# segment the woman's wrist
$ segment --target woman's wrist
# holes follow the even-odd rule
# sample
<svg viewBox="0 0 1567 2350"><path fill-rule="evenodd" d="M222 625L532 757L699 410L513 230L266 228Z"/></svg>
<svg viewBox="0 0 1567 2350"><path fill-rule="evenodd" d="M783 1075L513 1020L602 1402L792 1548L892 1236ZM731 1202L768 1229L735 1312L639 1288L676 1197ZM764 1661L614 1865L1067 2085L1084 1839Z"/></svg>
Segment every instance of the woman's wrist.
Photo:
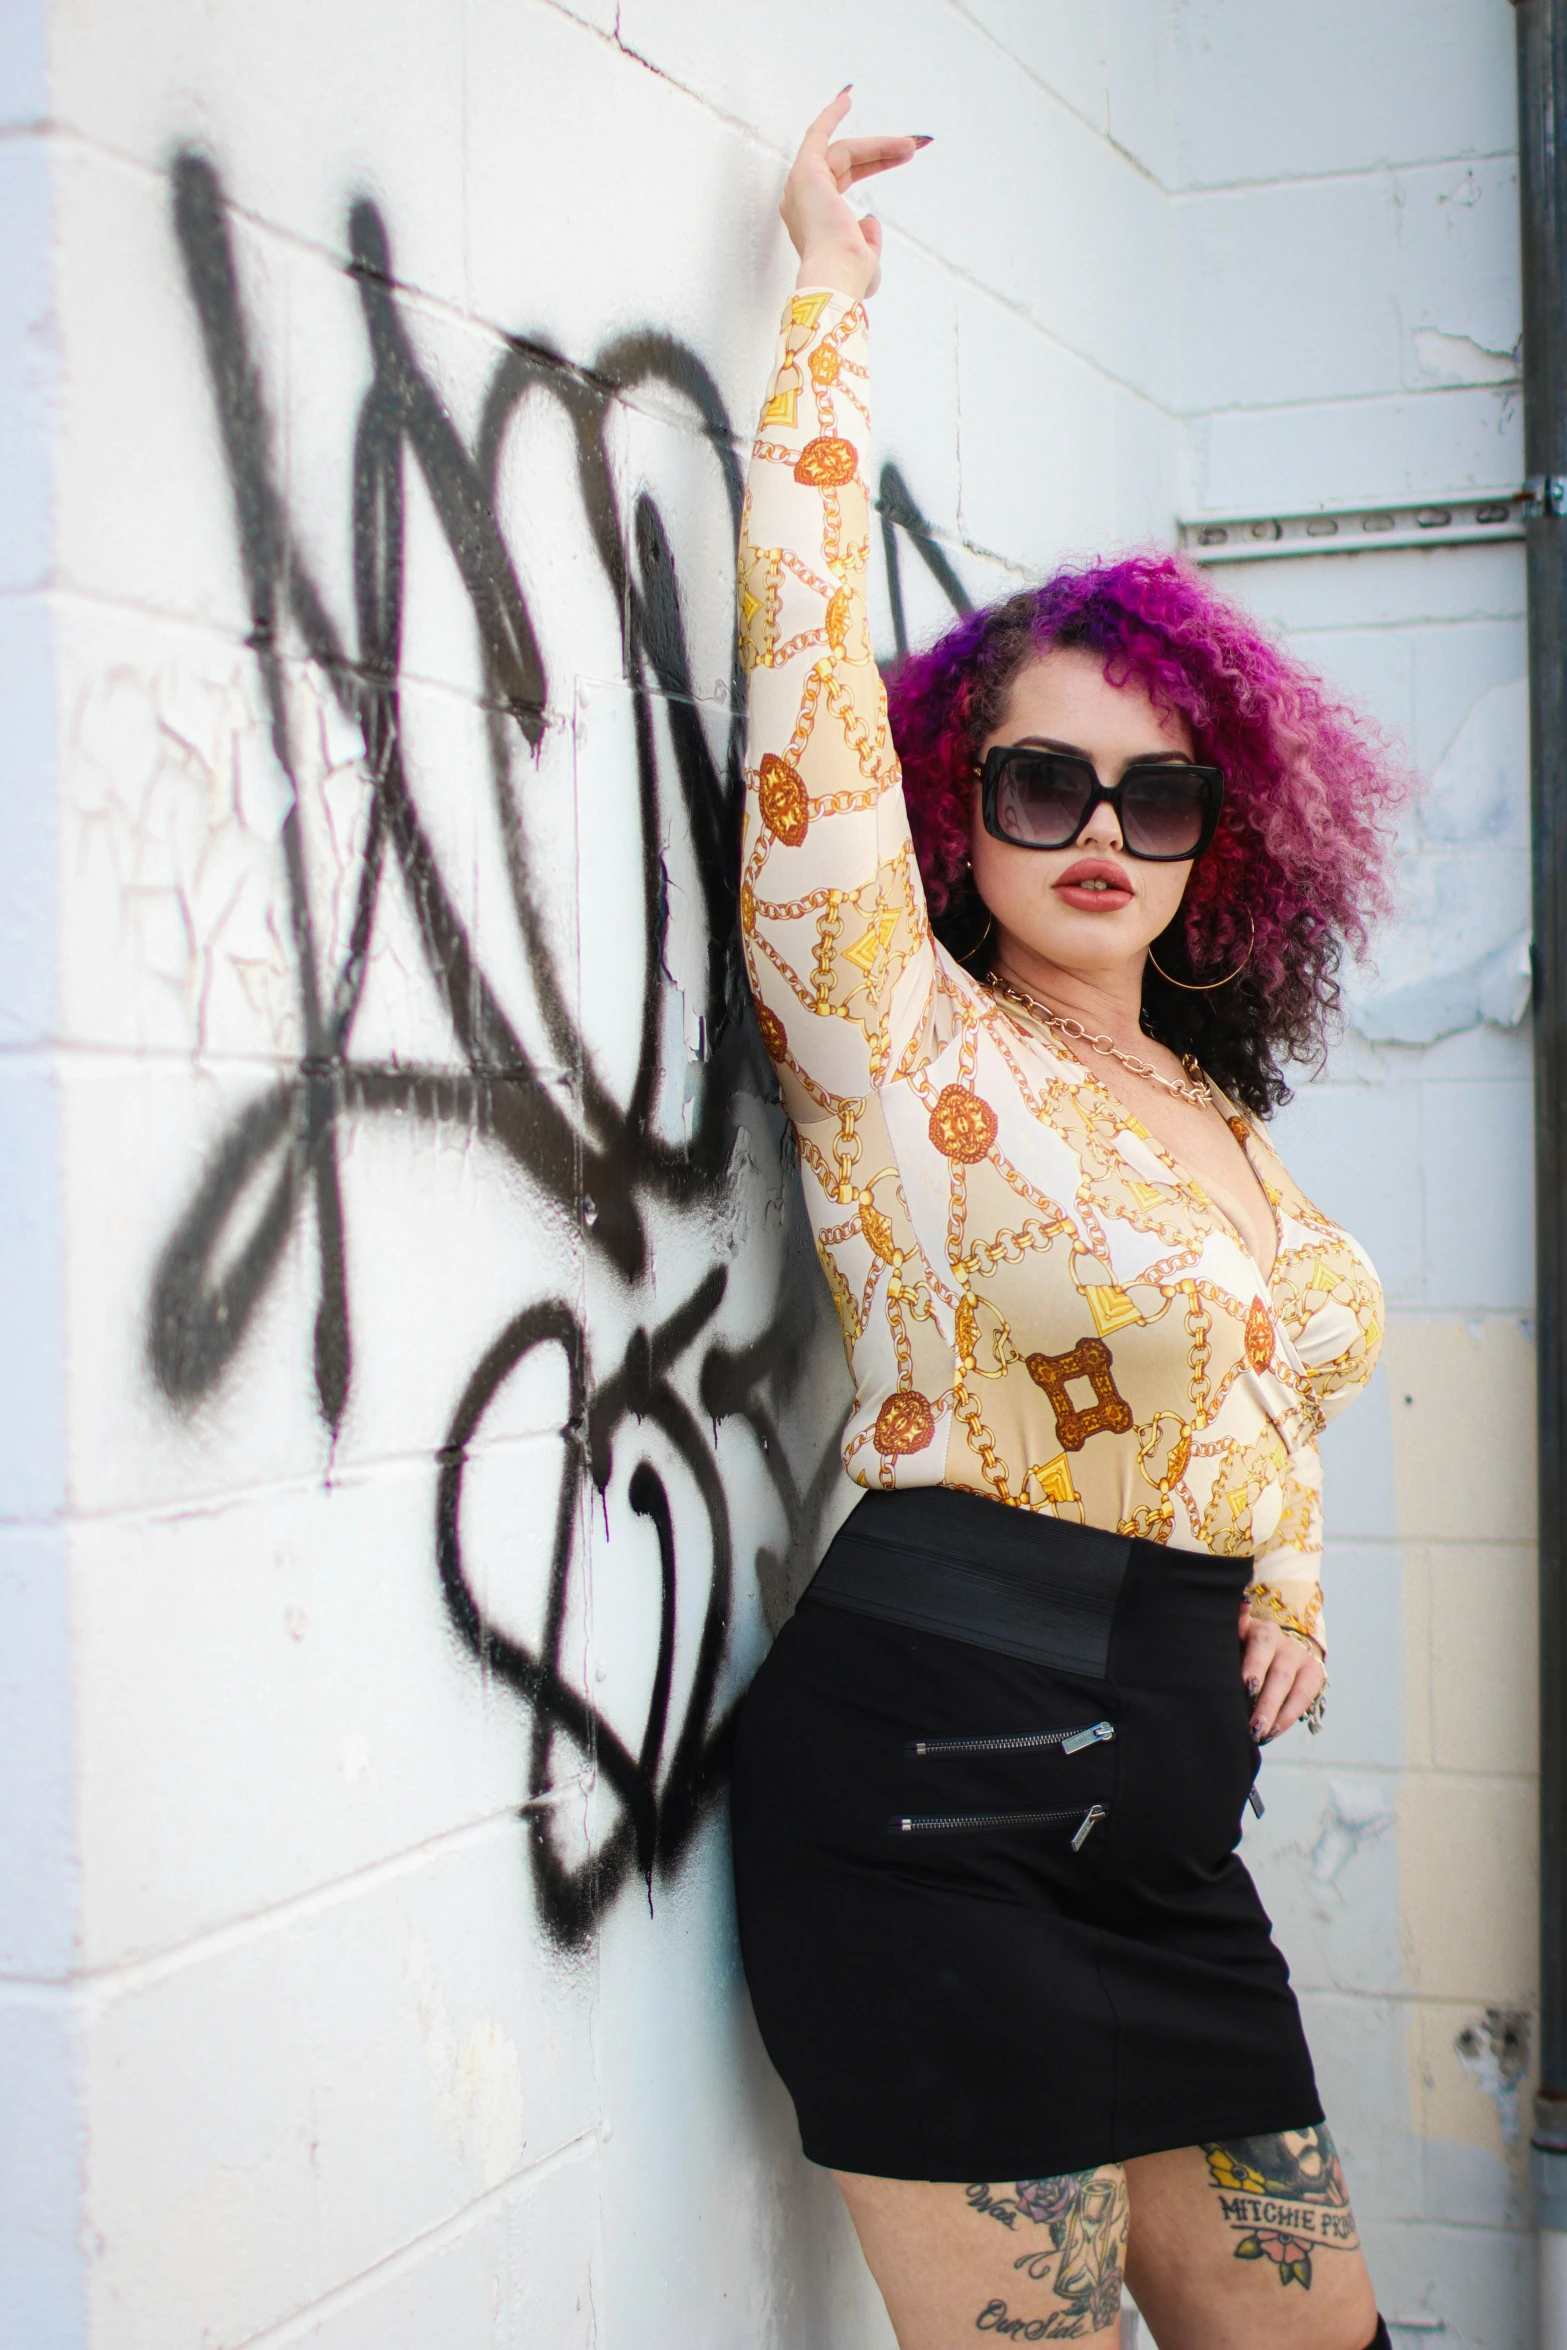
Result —
<svg viewBox="0 0 1567 2350"><path fill-rule="evenodd" d="M863 256L836 247L809 251L802 255L796 281L797 288L830 289L852 300L863 301L868 294L870 281Z"/></svg>

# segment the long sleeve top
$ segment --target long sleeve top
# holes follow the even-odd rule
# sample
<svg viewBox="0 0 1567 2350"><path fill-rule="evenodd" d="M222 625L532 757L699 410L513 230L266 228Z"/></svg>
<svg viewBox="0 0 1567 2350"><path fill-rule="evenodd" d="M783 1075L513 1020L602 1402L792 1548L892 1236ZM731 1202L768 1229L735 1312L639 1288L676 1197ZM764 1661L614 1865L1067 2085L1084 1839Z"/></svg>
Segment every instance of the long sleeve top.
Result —
<svg viewBox="0 0 1567 2350"><path fill-rule="evenodd" d="M1184 1548L1253 1559L1251 1610L1321 1642L1319 1430L1372 1374L1384 1312L1376 1273L1358 1245L1302 1196L1257 1125L1233 1110L1229 1120L1273 1211L1277 1254L1267 1278L1222 1208L1083 1062L965 973L932 936L867 627L869 405L867 318L862 305L830 291L801 290L791 299L749 469L739 552L739 617L750 694L740 918L750 985L795 1134L817 1248L839 1314L856 1391L842 1456L850 1477L866 1486L952 1485L1016 1506Z"/></svg>

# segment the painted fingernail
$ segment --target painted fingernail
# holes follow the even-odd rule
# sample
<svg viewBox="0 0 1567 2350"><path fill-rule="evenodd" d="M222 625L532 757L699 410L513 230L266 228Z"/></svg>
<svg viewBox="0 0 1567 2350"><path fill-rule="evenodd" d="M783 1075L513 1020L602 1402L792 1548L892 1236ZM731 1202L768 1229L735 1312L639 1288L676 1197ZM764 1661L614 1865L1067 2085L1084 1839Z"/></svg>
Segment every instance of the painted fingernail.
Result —
<svg viewBox="0 0 1567 2350"><path fill-rule="evenodd" d="M1254 1699L1260 1694L1261 1682L1260 1678L1253 1678L1246 1681L1245 1686L1248 1694Z"/></svg>
<svg viewBox="0 0 1567 2350"><path fill-rule="evenodd" d="M852 82L844 84L839 93L840 96L848 93L854 86Z"/></svg>
<svg viewBox="0 0 1567 2350"><path fill-rule="evenodd" d="M913 142L916 148L921 148L933 142L934 134L921 134L913 136Z"/></svg>
<svg viewBox="0 0 1567 2350"><path fill-rule="evenodd" d="M1263 1736L1260 1718L1254 1717L1251 1722L1250 1727L1251 1734L1256 1741L1262 1742Z"/></svg>

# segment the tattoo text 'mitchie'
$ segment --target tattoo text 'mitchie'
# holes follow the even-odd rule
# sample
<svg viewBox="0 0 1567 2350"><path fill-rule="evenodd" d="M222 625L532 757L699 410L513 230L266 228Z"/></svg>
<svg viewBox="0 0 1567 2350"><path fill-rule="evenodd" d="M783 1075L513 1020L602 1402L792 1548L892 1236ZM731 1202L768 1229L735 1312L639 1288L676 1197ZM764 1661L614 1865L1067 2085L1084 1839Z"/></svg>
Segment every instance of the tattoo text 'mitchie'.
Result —
<svg viewBox="0 0 1567 2350"><path fill-rule="evenodd" d="M1236 2259L1272 2262L1282 2288L1295 2282L1308 2291L1313 2281L1313 2255L1320 2250L1358 2249L1358 2237L1340 2162L1329 2130L1323 2124L1298 2131L1216 2143L1204 2142L1203 2150L1222 2215L1237 2236Z"/></svg>

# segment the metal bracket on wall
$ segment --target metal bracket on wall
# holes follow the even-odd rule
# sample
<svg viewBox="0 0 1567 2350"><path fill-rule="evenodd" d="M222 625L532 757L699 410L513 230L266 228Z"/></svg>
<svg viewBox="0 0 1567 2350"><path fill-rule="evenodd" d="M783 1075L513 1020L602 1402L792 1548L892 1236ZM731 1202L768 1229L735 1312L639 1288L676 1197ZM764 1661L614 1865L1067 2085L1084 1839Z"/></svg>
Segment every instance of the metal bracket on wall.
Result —
<svg viewBox="0 0 1567 2350"><path fill-rule="evenodd" d="M1543 517L1547 512L1557 516L1567 515L1567 475L1536 475L1528 477L1523 485L1527 500L1526 515L1531 519Z"/></svg>
<svg viewBox="0 0 1567 2350"><path fill-rule="evenodd" d="M1521 487L1488 491L1467 490L1419 499L1266 514L1200 516L1178 522L1179 549L1200 565L1333 553L1351 553L1522 539L1526 519L1545 512L1567 513L1567 476L1532 479Z"/></svg>

